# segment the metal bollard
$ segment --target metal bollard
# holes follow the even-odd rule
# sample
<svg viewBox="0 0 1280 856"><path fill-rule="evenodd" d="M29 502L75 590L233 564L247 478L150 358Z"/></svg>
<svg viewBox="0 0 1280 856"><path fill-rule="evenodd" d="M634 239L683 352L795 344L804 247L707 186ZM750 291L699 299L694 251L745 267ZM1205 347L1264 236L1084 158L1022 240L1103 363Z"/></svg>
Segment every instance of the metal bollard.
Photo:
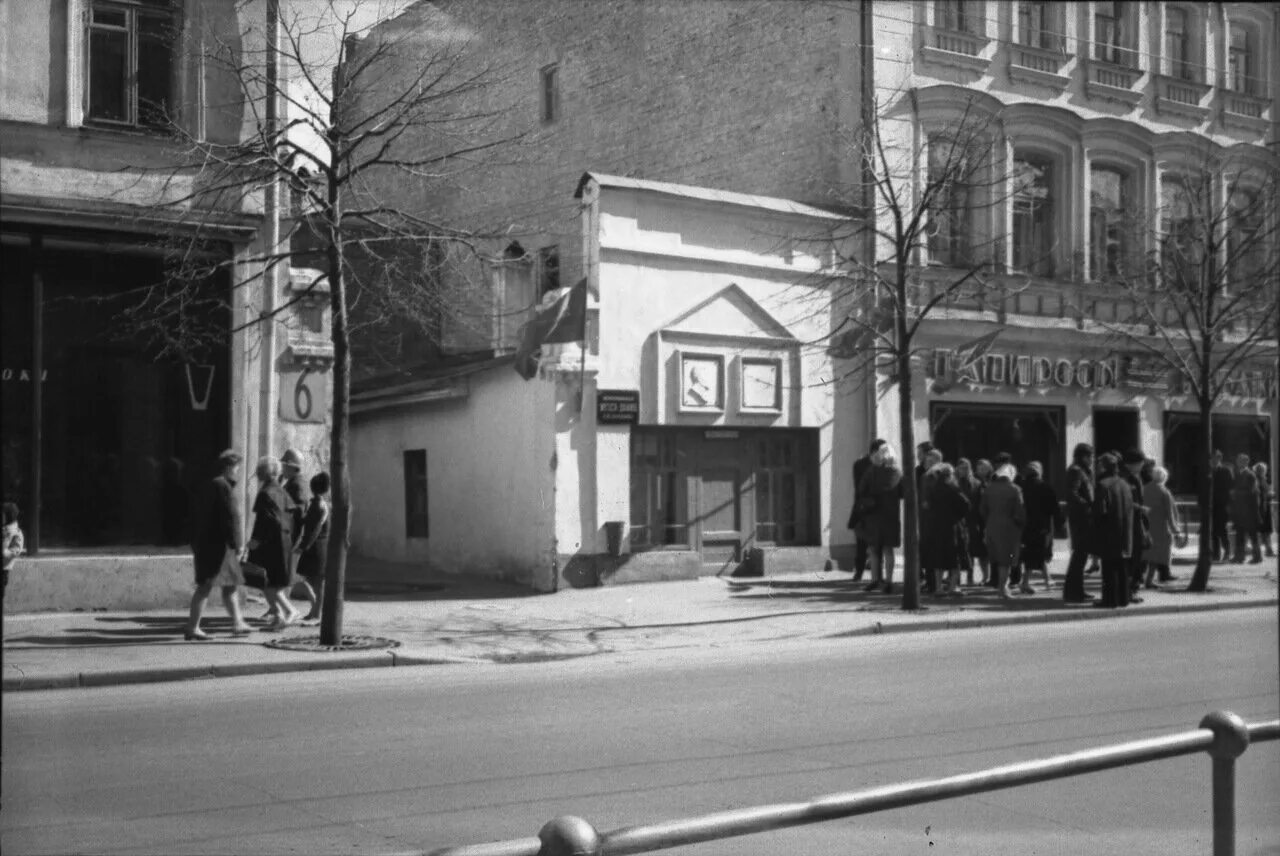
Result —
<svg viewBox="0 0 1280 856"><path fill-rule="evenodd" d="M1204 716L1198 727L1214 731L1214 740L1208 750L1212 760L1213 856L1235 856L1235 761L1249 745L1249 728L1242 718L1230 712L1219 711Z"/></svg>
<svg viewBox="0 0 1280 856"><path fill-rule="evenodd" d="M602 844L599 834L591 824L580 818L572 816L561 816L550 821L539 831L539 839L542 844L537 856L600 856Z"/></svg>

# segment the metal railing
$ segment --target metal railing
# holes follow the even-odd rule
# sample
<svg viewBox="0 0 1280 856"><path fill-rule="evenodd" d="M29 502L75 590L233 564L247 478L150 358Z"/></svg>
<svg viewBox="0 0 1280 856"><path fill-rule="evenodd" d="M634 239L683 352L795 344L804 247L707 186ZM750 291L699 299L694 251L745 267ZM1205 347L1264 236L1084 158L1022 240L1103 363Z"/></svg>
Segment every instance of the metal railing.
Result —
<svg viewBox="0 0 1280 856"><path fill-rule="evenodd" d="M1212 760L1213 856L1235 856L1235 761L1251 743L1280 739L1280 719L1251 725L1231 712L1215 712L1204 717L1197 729L937 779L896 784L859 791L822 796L807 801L751 807L600 833L584 819L565 815L549 821L534 838L439 849L427 856L619 856L803 825L1025 785L1207 751Z"/></svg>

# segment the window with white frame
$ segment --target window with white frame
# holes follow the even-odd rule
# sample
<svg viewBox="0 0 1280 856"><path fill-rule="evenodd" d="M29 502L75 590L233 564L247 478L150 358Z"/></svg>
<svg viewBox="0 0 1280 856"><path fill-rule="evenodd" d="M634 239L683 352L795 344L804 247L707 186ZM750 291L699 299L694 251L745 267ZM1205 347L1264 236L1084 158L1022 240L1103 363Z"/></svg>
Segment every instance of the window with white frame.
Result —
<svg viewBox="0 0 1280 856"><path fill-rule="evenodd" d="M1116 0L1098 0L1094 4L1094 58L1103 62L1132 67L1137 65L1136 43L1137 31L1134 3L1120 2Z"/></svg>
<svg viewBox="0 0 1280 856"><path fill-rule="evenodd" d="M1173 5L1165 8L1165 34L1164 45L1166 72L1169 76L1183 80L1198 80L1191 40L1191 18L1187 10Z"/></svg>
<svg viewBox="0 0 1280 856"><path fill-rule="evenodd" d="M1232 22L1230 26L1227 62L1227 88L1238 93L1249 95L1265 94L1260 92L1259 82L1255 79L1257 59L1256 48L1256 37L1251 27L1244 23Z"/></svg>
<svg viewBox="0 0 1280 856"><path fill-rule="evenodd" d="M973 244L974 208L973 171L969 156L963 145L942 135L929 138L927 184L925 191L930 197L928 205L929 218L927 247L930 261L951 266L962 266L969 263Z"/></svg>
<svg viewBox="0 0 1280 856"><path fill-rule="evenodd" d="M985 31L985 22L983 18L983 12L985 4L971 0L935 0L935 26L944 29L981 36Z"/></svg>
<svg viewBox="0 0 1280 856"><path fill-rule="evenodd" d="M1129 209L1134 198L1133 177L1128 171L1108 166L1092 165L1090 173L1090 276L1096 280L1123 275L1131 248L1131 213Z"/></svg>
<svg viewBox="0 0 1280 856"><path fill-rule="evenodd" d="M1161 260L1167 282L1173 283L1193 281L1198 277L1197 269L1202 256L1204 244L1202 229L1207 227L1207 221L1197 215L1201 202L1198 198L1206 188L1196 178L1182 175L1167 175L1161 178Z"/></svg>
<svg viewBox="0 0 1280 856"><path fill-rule="evenodd" d="M1044 0L1021 0L1017 5L1017 25L1016 40L1021 45L1049 50L1060 50L1063 44L1059 34L1059 26L1055 19L1053 4Z"/></svg>
<svg viewBox="0 0 1280 856"><path fill-rule="evenodd" d="M1012 238L1013 266L1016 270L1039 276L1052 276L1054 272L1054 207L1056 203L1053 191L1054 165L1051 159L1035 154L1015 152L1012 171Z"/></svg>
<svg viewBox="0 0 1280 856"><path fill-rule="evenodd" d="M176 57L180 26L175 4L169 0L92 0L88 7L86 81L86 120L93 123L123 127L160 128L167 125L179 101L176 92L178 63Z"/></svg>

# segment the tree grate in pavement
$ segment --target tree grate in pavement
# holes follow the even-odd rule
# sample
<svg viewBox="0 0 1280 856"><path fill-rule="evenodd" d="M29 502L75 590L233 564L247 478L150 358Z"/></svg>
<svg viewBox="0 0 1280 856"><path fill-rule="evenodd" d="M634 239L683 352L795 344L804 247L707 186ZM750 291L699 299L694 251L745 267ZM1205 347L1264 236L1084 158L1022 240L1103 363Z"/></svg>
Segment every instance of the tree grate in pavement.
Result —
<svg viewBox="0 0 1280 856"><path fill-rule="evenodd" d="M382 637L344 634L337 645L322 644L320 636L297 636L274 639L264 643L265 647L281 650L314 652L319 653L339 652L344 653L354 651L391 649L400 647L399 641Z"/></svg>

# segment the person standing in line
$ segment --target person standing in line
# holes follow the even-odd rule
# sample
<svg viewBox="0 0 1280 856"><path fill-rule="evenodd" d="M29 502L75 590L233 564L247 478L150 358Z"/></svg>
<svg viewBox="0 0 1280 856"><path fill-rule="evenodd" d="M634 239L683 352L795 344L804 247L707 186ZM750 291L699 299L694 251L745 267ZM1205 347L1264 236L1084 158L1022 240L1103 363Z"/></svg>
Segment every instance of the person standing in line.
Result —
<svg viewBox="0 0 1280 856"><path fill-rule="evenodd" d="M954 597L962 596L960 585L960 563L965 521L969 507L969 501L960 488L951 465L944 462L933 466L926 478L925 483L928 487L932 526L925 535L921 545L923 554L927 551L930 555L931 576L939 572L947 572L947 592ZM931 592L937 593L936 582Z"/></svg>
<svg viewBox="0 0 1280 856"><path fill-rule="evenodd" d="M25 543L24 536L19 523L20 513L18 505L13 502L3 502L3 588L0 588L0 598L6 590L11 571L16 564L17 559L25 554Z"/></svg>
<svg viewBox="0 0 1280 856"><path fill-rule="evenodd" d="M1056 493L1043 478L1043 467L1038 461L1028 463L1024 476L1023 490L1026 509L1026 524L1023 531L1022 556L1025 572L1021 581L1020 591L1025 594L1036 593L1030 582L1032 571L1042 571L1045 591L1051 590L1052 582L1048 567L1052 554L1055 528L1062 523L1062 513Z"/></svg>
<svg viewBox="0 0 1280 856"><path fill-rule="evenodd" d="M1132 552L1128 562L1129 582L1129 603L1134 604L1142 603L1143 599L1140 595L1145 573L1144 551L1151 545L1148 510L1143 503L1144 489L1141 474L1148 461L1145 456L1139 449L1131 449L1123 454L1120 475L1129 486L1132 493L1134 510L1133 517L1133 533Z"/></svg>
<svg viewBox="0 0 1280 856"><path fill-rule="evenodd" d="M847 527L854 532L856 537L853 582L858 582L862 580L866 568L868 557L867 541L865 537L859 533L862 512L859 507L859 486L863 477L872 464L872 458L879 448L885 445L885 440L877 438L872 442L868 453L855 461L852 468L854 494L853 503Z"/></svg>
<svg viewBox="0 0 1280 856"><path fill-rule="evenodd" d="M220 588L225 609L232 620L232 636L248 635L253 630L242 618L237 588L244 582L239 560L242 550L242 532L240 508L236 498L236 486L242 457L230 448L219 455L220 473L206 485L193 534L192 543L196 588L190 603L188 621L184 630L184 640L189 641L203 641L211 638L200 627L208 597L215 586Z"/></svg>
<svg viewBox="0 0 1280 856"><path fill-rule="evenodd" d="M265 456L258 461L256 473L261 485L253 506L254 520L249 548L248 560L264 569L266 576L266 594L269 605L275 606L276 616L268 629L280 630L299 619L299 612L289 601L288 592L293 580L291 564L293 544L291 503L279 483L281 464L275 456Z"/></svg>
<svg viewBox="0 0 1280 856"><path fill-rule="evenodd" d="M972 520L976 512L979 485L972 471L972 464L968 459L961 457L956 463L954 472L957 485L966 502L966 514L958 530L958 561L960 569L965 572L966 585L974 586L974 567L975 563L971 543L971 534Z"/></svg>
<svg viewBox="0 0 1280 856"><path fill-rule="evenodd" d="M1093 466L1094 462L1094 451L1092 446L1086 443L1078 443L1073 452L1073 462L1067 473L1067 486L1066 499L1070 546L1070 554L1063 589L1063 600L1072 603L1082 603L1093 599L1084 591L1084 574L1090 555L1094 553L1092 530L1095 489Z"/></svg>
<svg viewBox="0 0 1280 856"><path fill-rule="evenodd" d="M1019 560L1023 528L1026 522L1026 511L1021 490L1013 483L1017 473L1012 463L1006 463L996 469L994 478L987 486L981 501L982 516L985 521L985 540L992 574L996 580L1000 596L1006 599L1011 598L1009 574Z"/></svg>
<svg viewBox="0 0 1280 856"><path fill-rule="evenodd" d="M1168 472L1165 468L1157 466L1152 469L1151 481L1144 485L1143 504L1148 510L1151 546L1143 552L1147 568L1144 586L1148 589L1158 589L1153 579L1157 577L1162 583L1177 580L1170 572L1172 550L1174 542L1181 530L1181 522L1173 495L1166 486Z"/></svg>
<svg viewBox="0 0 1280 856"><path fill-rule="evenodd" d="M1257 477L1250 466L1250 457L1242 452L1236 459L1236 473L1232 495L1232 523L1235 535L1235 547L1233 562L1240 563L1245 561L1245 544L1248 540L1252 547L1250 563L1258 564L1263 561L1259 535L1260 494Z"/></svg>
<svg viewBox="0 0 1280 856"><path fill-rule="evenodd" d="M903 493L902 482L903 474L898 465L896 451L886 443L872 457L873 465L866 471L857 491L865 508L862 519L863 532L867 537L872 579L864 590L871 591L881 586L886 594L893 594L894 550L901 546L901 505Z"/></svg>
<svg viewBox="0 0 1280 856"><path fill-rule="evenodd" d="M296 566L298 575L303 580L311 601L311 608L301 620L305 621L318 620L321 616L330 526L330 509L327 496L330 485L330 477L325 471L310 478L311 497L304 519L302 533L294 547L294 551L297 556Z"/></svg>
<svg viewBox="0 0 1280 856"><path fill-rule="evenodd" d="M969 547L971 555L978 565L982 575L980 585L984 586L993 585L994 576L991 572L985 537L985 520L982 513L982 497L994 474L994 466L985 458L977 461L974 466L975 491L971 499L971 508L968 520L969 526Z"/></svg>
<svg viewBox="0 0 1280 856"><path fill-rule="evenodd" d="M1219 450L1214 450L1211 460L1212 495L1213 502L1212 521L1212 557L1214 562L1227 561L1231 555L1231 547L1228 532L1228 525L1230 518L1235 475L1229 466L1224 461L1223 453Z"/></svg>
<svg viewBox="0 0 1280 856"><path fill-rule="evenodd" d="M1098 481L1095 492L1093 528L1097 553L1101 560L1102 588L1101 597L1094 607L1114 609L1128 606L1130 591L1128 575L1129 560L1133 552L1134 516L1133 490L1120 474L1120 461L1109 452L1098 459Z"/></svg>
<svg viewBox="0 0 1280 856"><path fill-rule="evenodd" d="M934 519L930 501L936 477L936 468L942 461L942 453L932 448L925 452L921 465L924 469L917 480L918 526L922 539L928 533L936 532L938 525ZM923 543L920 552L921 572L925 593L936 594L938 571L946 568L934 563L942 558L937 551L923 548Z"/></svg>
<svg viewBox="0 0 1280 856"><path fill-rule="evenodd" d="M1266 555L1270 557L1276 557L1276 552L1272 549L1271 539L1275 526L1271 504L1274 497L1269 476L1268 468L1266 463L1258 462L1253 467L1259 490L1259 539Z"/></svg>

